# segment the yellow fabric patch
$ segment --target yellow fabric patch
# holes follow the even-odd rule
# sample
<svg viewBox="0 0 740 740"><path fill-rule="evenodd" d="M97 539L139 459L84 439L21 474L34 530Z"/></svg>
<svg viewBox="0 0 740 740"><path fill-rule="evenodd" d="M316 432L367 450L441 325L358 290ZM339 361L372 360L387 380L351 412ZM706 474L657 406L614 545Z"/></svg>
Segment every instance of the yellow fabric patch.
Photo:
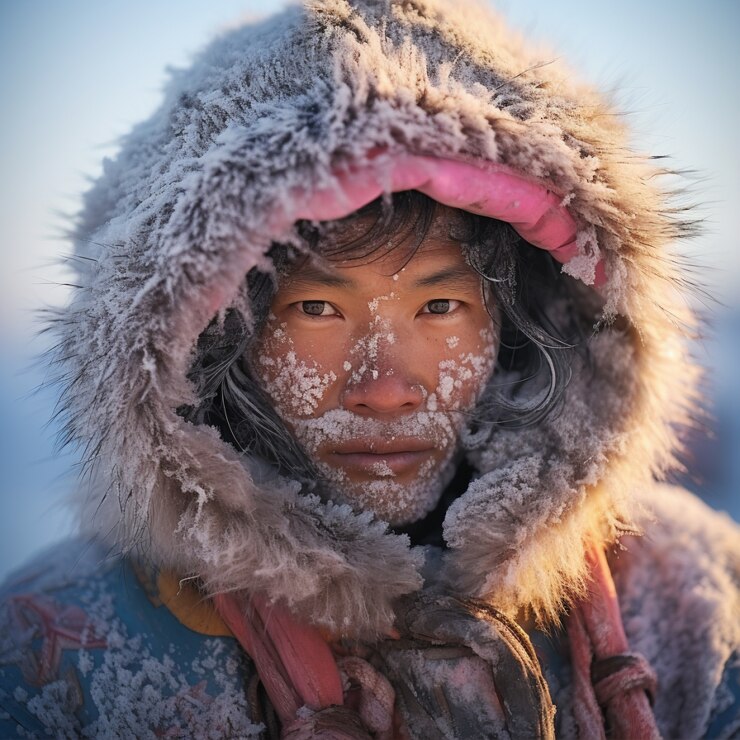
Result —
<svg viewBox="0 0 740 740"><path fill-rule="evenodd" d="M187 581L182 581L166 570L156 573L148 570L139 564L134 564L134 570L150 601L156 607L165 606L179 622L194 631L204 635L234 637L232 633L220 617L208 599Z"/></svg>

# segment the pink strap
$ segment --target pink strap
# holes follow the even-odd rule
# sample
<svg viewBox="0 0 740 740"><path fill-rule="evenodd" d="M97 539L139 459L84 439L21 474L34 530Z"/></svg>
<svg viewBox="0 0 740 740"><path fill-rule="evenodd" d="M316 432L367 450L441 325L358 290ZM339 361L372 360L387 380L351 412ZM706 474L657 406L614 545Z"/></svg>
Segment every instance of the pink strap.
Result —
<svg viewBox="0 0 740 740"><path fill-rule="evenodd" d="M288 200L289 205L274 213L270 223L271 230L282 231L299 219L319 221L340 219L359 209L385 192L416 190L445 205L507 222L529 243L546 250L560 263L566 263L579 254L576 222L559 196L538 181L499 164L461 161L408 154L394 157L380 150L373 155L363 167L356 166L335 172L335 181L332 186L311 191L294 190ZM599 262L595 269L595 285L603 284L605 278L603 263Z"/></svg>
<svg viewBox="0 0 740 740"><path fill-rule="evenodd" d="M219 614L248 654L252 657L269 698L283 726L287 727L295 720L299 709L305 706L312 710L318 710L343 703L343 692L339 672L331 650L316 628L299 623L280 605L268 606L264 598L254 597L250 600L233 593L215 595L214 603Z"/></svg>
<svg viewBox="0 0 740 740"><path fill-rule="evenodd" d="M618 740L653 740L660 737L648 697L655 694L657 679L650 665L640 654L630 653L621 618L616 590L603 549L593 546L586 554L592 577L589 595L573 608L568 623L573 668L574 708L580 736L597 739L606 737L604 729L604 714L611 729L610 736Z"/></svg>
<svg viewBox="0 0 740 740"><path fill-rule="evenodd" d="M389 682L366 661L354 656L340 658L339 663L351 686L346 703L338 665L330 648L317 629L296 621L286 609L278 605L268 606L264 598L257 596L248 599L238 594L218 594L213 599L217 611L254 662L259 676L282 725L282 737L298 740L321 738L325 740L358 740L373 737L379 740L393 740L395 693Z"/></svg>
<svg viewBox="0 0 740 740"><path fill-rule="evenodd" d="M603 550L593 546L587 553L592 579L589 596L573 608L568 625L573 665L576 719L582 737L605 738L603 709L611 730L610 735L618 740L653 740L660 737L646 692L655 693L656 679L651 667L642 656L630 654L621 618L615 586ZM249 599L234 593L214 596L214 603L220 615L252 659L283 727L300 734L299 710L305 706L318 713L344 704L344 695L338 667L330 648L316 628L296 622L286 609L278 605L268 606L263 597ZM346 673L357 682L362 691L356 707L361 725L370 726L381 736L388 737L394 694L387 680L358 661L346 661ZM335 728L326 732L325 737L354 737L363 734L347 726L346 733Z"/></svg>

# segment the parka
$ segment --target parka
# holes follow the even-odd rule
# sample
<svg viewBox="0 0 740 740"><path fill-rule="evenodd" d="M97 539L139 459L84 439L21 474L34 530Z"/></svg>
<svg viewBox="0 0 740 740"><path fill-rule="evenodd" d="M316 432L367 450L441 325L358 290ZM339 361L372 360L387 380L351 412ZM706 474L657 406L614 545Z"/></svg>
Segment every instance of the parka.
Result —
<svg viewBox="0 0 740 740"><path fill-rule="evenodd" d="M76 293L49 321L57 341L52 357L67 440L84 451L76 505L81 538L43 555L4 585L0 663L3 730L63 736L158 737L333 736L340 737L564 737L631 736L619 719L648 716L640 736L731 737L740 730L740 543L737 526L681 489L660 482L679 465L681 434L699 412L699 371L688 349L697 325L686 296L691 288L674 244L694 227L661 183L662 164L630 148L628 130L609 102L559 61L547 64L483 4L437 0L313 0L222 34L185 70L173 72L160 109L130 132L87 194L74 231ZM440 511L435 544L421 544L373 515L336 503L233 442L202 410L211 393L204 356L214 357L237 316L247 328L255 318L246 275L275 275L274 244L299 244L297 225L342 219L377 198L417 190L436 202L510 224L527 248L548 261L554 281L568 286L569 303L552 296L551 320L578 323L586 353L573 355L557 410L533 423L470 429L469 482ZM538 374L517 380L518 395L547 393ZM483 700L481 671L491 673L496 690Z"/></svg>

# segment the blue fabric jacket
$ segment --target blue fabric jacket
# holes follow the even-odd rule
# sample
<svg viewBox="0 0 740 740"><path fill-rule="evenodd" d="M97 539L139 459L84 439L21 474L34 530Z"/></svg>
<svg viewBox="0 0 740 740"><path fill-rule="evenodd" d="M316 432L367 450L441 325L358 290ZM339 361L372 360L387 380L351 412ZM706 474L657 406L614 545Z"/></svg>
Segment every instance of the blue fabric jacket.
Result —
<svg viewBox="0 0 740 740"><path fill-rule="evenodd" d="M26 737L205 738L238 738L267 736L266 723L254 720L255 710L265 716L265 700L259 705L255 667L209 604L193 587L164 574L155 575L125 560L106 559L103 549L74 539L50 548L9 578L0 593L0 738ZM740 656L735 653L727 663L717 689L714 710L702 738L734 738L740 726ZM559 695L568 684L570 668L566 638L561 632L529 632L553 697ZM555 715L560 737L576 737L566 711Z"/></svg>

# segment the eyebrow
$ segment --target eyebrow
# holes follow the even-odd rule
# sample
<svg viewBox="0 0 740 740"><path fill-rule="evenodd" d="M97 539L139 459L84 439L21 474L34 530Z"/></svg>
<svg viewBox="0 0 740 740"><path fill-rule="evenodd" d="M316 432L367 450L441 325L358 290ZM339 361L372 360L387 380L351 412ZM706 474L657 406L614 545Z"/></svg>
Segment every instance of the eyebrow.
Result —
<svg viewBox="0 0 740 740"><path fill-rule="evenodd" d="M459 265L452 267L443 269L435 273L420 278L415 281L415 287L428 287L445 286L470 287L474 282L477 283L477 277L474 271L469 267L465 265Z"/></svg>
<svg viewBox="0 0 740 740"><path fill-rule="evenodd" d="M288 282L288 287L292 288L296 287L300 288L306 286L310 287L318 285L319 286L337 288L354 288L358 286L357 281L314 267L309 266L300 269L299 275L291 276Z"/></svg>
<svg viewBox="0 0 740 740"><path fill-rule="evenodd" d="M469 288L475 281L477 284L477 277L470 267L463 265L458 265L452 267L444 268L434 273L419 278L414 281L413 287L417 288L436 287L454 287ZM314 267L309 266L301 269L299 274L291 278L287 287L294 288L320 286L325 287L351 289L358 287L359 283L351 278L342 276Z"/></svg>

